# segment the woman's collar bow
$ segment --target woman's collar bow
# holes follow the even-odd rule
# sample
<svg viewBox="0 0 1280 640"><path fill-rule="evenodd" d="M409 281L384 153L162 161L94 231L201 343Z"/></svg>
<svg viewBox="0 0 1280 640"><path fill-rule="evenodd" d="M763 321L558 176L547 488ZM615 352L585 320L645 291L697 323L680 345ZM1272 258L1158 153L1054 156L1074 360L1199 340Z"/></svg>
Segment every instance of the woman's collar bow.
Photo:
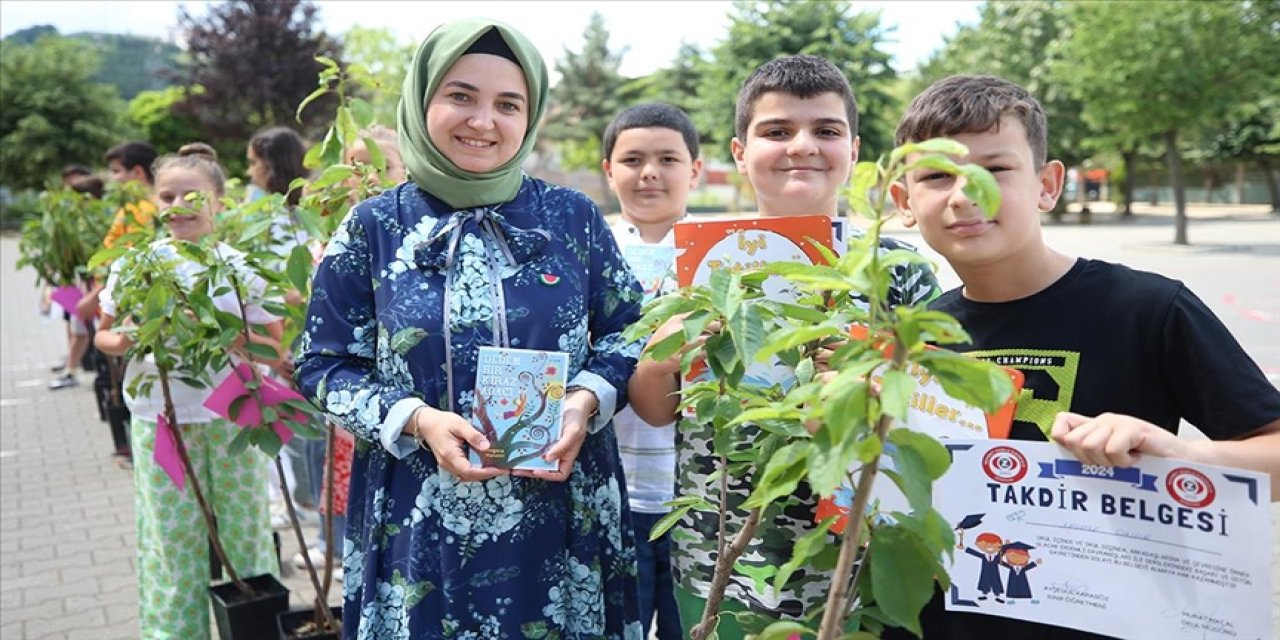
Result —
<svg viewBox="0 0 1280 640"><path fill-rule="evenodd" d="M469 229L473 229L486 240L490 240L511 268L525 263L541 253L550 239L550 234L541 228L525 229L512 224L494 207L480 207L457 211L437 225L429 238L415 247L415 263L424 270L443 271L453 266L461 236Z"/></svg>

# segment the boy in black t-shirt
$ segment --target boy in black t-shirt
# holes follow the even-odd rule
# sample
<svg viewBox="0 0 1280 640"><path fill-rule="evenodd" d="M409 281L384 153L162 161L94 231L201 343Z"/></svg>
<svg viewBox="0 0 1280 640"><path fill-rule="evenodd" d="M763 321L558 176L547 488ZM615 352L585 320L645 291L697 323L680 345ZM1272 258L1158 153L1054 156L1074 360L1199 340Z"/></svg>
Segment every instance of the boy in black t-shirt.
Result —
<svg viewBox="0 0 1280 640"><path fill-rule="evenodd" d="M978 163L993 174L1003 196L998 212L989 220L963 192L964 179L928 169L913 170L891 192L907 226L918 226L925 241L948 261L964 283L930 305L957 317L974 341L957 349L1022 371L1026 377L1011 438L1055 441L1089 465L1130 466L1143 454L1269 472L1272 500L1280 500L1280 394L1210 310L1180 282L1115 264L1063 255L1043 243L1040 214L1053 208L1062 190L1064 167L1058 160L1046 161L1047 127L1041 104L1021 87L991 76L954 76L937 82L913 100L898 126L895 144L946 136L967 145L969 154L959 161ZM944 611L939 593L921 615L928 640L1097 638L1101 635L991 616ZM1180 440L1175 433L1183 417L1204 431L1211 441Z"/></svg>

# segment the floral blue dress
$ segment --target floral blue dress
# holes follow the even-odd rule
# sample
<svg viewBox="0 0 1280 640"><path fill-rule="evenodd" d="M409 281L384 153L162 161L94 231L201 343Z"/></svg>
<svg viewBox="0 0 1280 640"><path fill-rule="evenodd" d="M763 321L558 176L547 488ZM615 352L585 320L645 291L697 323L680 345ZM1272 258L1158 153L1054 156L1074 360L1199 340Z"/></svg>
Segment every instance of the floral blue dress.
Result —
<svg viewBox="0 0 1280 640"><path fill-rule="evenodd" d="M490 207L457 211L409 182L356 206L330 242L316 274L296 376L306 396L357 439L344 550L344 637L379 640L441 638L639 639L634 546L611 416L625 401L625 388L643 344L623 341L620 331L639 318L641 289L621 256L602 216L583 194L526 177L514 201ZM399 432L412 410L423 403L470 417L478 347L502 342L513 348L565 351L570 356L570 384L589 387L601 402L568 482L558 483L508 476L465 484L438 468L433 455Z"/></svg>

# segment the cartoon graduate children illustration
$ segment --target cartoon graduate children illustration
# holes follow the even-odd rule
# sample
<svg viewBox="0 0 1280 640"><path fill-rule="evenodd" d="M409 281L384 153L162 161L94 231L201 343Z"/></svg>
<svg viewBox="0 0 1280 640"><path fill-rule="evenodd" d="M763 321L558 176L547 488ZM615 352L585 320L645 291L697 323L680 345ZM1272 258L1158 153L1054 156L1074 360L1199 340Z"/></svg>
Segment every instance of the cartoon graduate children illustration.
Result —
<svg viewBox="0 0 1280 640"><path fill-rule="evenodd" d="M1033 604L1038 604L1038 600L1033 599L1031 588L1026 573L1043 563L1042 558L1031 562L1029 550L1036 548L1023 542L1018 541L1005 544L1001 549L1002 558L999 564L1009 570L1006 589L1006 597L1010 599L1008 604L1015 604L1017 599L1027 599Z"/></svg>
<svg viewBox="0 0 1280 640"><path fill-rule="evenodd" d="M982 564L977 589L980 593L978 600L987 600L990 595L1000 604L1006 601L1001 597L1004 592L999 570L1003 541L999 535L989 532L980 533L975 542L976 549L966 546L964 542L965 531L981 524L983 514L968 515L955 527L959 535L957 549L963 549L966 554L979 558Z"/></svg>

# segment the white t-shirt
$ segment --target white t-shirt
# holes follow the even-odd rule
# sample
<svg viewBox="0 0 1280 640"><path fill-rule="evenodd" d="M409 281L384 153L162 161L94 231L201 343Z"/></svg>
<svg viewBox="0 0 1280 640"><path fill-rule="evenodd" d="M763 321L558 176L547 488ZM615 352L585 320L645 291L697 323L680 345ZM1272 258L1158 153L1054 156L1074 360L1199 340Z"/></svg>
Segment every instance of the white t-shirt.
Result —
<svg viewBox="0 0 1280 640"><path fill-rule="evenodd" d="M143 360L134 359L127 364L124 385L124 397L126 405L135 417L152 422L164 411L164 400L153 356L148 354ZM220 258L231 262L241 274L250 294L245 306L245 314L250 324L269 324L279 319L259 306L264 294L266 283L243 263L245 253L219 242L215 249ZM219 416L202 407L211 390L187 385L170 376L169 385L178 423L208 423ZM175 248L166 240L152 245L151 250L164 259L175 260L175 271L189 287L204 269L202 265L179 257ZM99 297L100 307L103 313L115 317L119 321L114 293L118 279L118 269L121 262L117 260ZM214 306L221 311L239 314L238 304L234 293L229 292L213 297ZM153 383L148 393L134 396L128 392L135 380L143 376L149 376ZM213 373L211 380L216 386L229 372L229 368Z"/></svg>
<svg viewBox="0 0 1280 640"><path fill-rule="evenodd" d="M674 499L676 454L675 445L675 423L655 428L644 421L628 406L614 416L615 431L627 486L630 510L653 514L667 513L669 509L663 504ZM626 246L646 244L635 226L621 218L611 228L621 252L626 257ZM663 282L659 293L664 294L674 290L676 286L672 264L671 276ZM657 245L674 246L673 232L669 231Z"/></svg>

